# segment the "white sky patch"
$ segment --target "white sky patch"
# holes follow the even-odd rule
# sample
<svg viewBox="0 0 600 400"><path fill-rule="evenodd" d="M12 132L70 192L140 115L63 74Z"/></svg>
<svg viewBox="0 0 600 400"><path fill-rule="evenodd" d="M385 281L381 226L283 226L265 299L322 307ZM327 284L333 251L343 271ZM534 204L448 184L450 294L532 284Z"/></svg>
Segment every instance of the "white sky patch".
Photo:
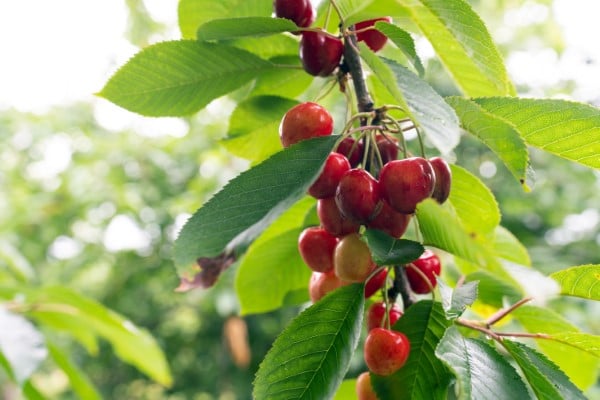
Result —
<svg viewBox="0 0 600 400"><path fill-rule="evenodd" d="M42 158L28 165L26 172L27 176L33 179L40 180L44 180L56 177L59 174L67 169L71 163L73 150L70 138L64 134L54 134L43 141L39 147L42 152Z"/></svg>
<svg viewBox="0 0 600 400"><path fill-rule="evenodd" d="M103 243L107 250L111 252L114 252L130 250L146 250L151 244L151 239L149 234L141 228L139 226L131 217L124 215L116 215L109 223L104 233Z"/></svg>
<svg viewBox="0 0 600 400"><path fill-rule="evenodd" d="M81 243L77 241L70 237L61 235L62 236L57 237L50 246L48 251L51 256L57 259L65 260L66 259L70 259L75 257L81 253L83 247Z"/></svg>

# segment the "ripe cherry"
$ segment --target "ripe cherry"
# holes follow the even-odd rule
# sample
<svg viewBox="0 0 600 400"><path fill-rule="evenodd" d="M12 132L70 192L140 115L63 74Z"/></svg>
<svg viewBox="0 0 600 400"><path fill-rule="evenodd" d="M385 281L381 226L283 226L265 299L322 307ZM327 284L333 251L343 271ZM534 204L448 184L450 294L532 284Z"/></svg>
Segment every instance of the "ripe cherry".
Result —
<svg viewBox="0 0 600 400"><path fill-rule="evenodd" d="M343 44L341 40L324 32L306 31L302 33L302 38L300 42L300 57L304 70L311 75L325 77L330 75L336 68L339 64L343 53Z"/></svg>
<svg viewBox="0 0 600 400"><path fill-rule="evenodd" d="M358 400L378 400L371 383L371 378L369 372L363 372L358 376L355 387Z"/></svg>
<svg viewBox="0 0 600 400"><path fill-rule="evenodd" d="M378 327L371 330L367 336L364 345L364 356L366 364L370 371L378 375L387 376L392 374L401 368L407 361L410 351L410 343L407 337L402 333Z"/></svg>
<svg viewBox="0 0 600 400"><path fill-rule="evenodd" d="M387 269L383 269L375 275L370 278L365 284L364 293L364 297L367 298L371 297L373 294L383 287L388 273Z"/></svg>
<svg viewBox="0 0 600 400"><path fill-rule="evenodd" d="M364 146L362 141L358 141L351 137L345 137L339 144L335 151L347 157L349 161L352 168L356 168L362 160L364 151Z"/></svg>
<svg viewBox="0 0 600 400"><path fill-rule="evenodd" d="M386 136L378 134L375 139L377 147L382 159L384 165L393 160L396 160L398 157L398 140L388 135Z"/></svg>
<svg viewBox="0 0 600 400"><path fill-rule="evenodd" d="M449 196L451 185L451 170L447 162L443 159L439 157L432 157L429 161L434 171L435 179L435 184L433 192L431 196L433 198L439 203L441 204L445 202Z"/></svg>
<svg viewBox="0 0 600 400"><path fill-rule="evenodd" d="M374 219L370 221L367 225L370 228L377 229L382 231L395 238L400 238L405 232L410 221L411 215L409 214L404 214L396 211L383 200L381 210Z"/></svg>
<svg viewBox="0 0 600 400"><path fill-rule="evenodd" d="M311 102L306 102L297 105L288 110L282 119L279 128L279 134L282 145L287 147L300 141L314 137L331 135L333 131L333 120L329 112L324 108L318 104Z"/></svg>
<svg viewBox="0 0 600 400"><path fill-rule="evenodd" d="M387 310L384 302L375 302L368 309L366 318L367 322L367 326L368 332L375 328L382 327L382 326ZM389 317L390 326L394 325L395 323L403 314L399 306L394 303L391 307L389 311Z"/></svg>
<svg viewBox="0 0 600 400"><path fill-rule="evenodd" d="M274 8L276 17L290 19L299 27L309 27L314 22L316 15L315 11L310 1L311 0L274 0Z"/></svg>
<svg viewBox="0 0 600 400"><path fill-rule="evenodd" d="M348 159L343 155L334 152L329 155L321 173L315 182L308 188L308 193L315 198L320 199L334 196L339 182L346 171L351 169Z"/></svg>
<svg viewBox="0 0 600 400"><path fill-rule="evenodd" d="M332 271L333 267L333 256L338 239L323 228L317 227L311 227L305 229L300 235L298 241L298 246L299 252L303 260L313 271L322 272Z"/></svg>
<svg viewBox="0 0 600 400"><path fill-rule="evenodd" d="M359 233L353 233L342 238L338 243L335 249L334 256L334 269L335 273L341 280L351 282L364 282L376 266L371 257L370 251L366 243L361 240Z"/></svg>
<svg viewBox="0 0 600 400"><path fill-rule="evenodd" d="M376 52L383 48L387 41L387 36L374 28L357 33L357 41L364 41L370 49L374 52ZM383 17L359 22L355 24L355 28L357 31L366 28L373 27L377 21L381 21L391 23L392 21L391 17Z"/></svg>
<svg viewBox="0 0 600 400"><path fill-rule="evenodd" d="M416 260L410 263L416 268L422 272L427 277L427 281L417 272L413 268L409 267L406 268L406 272L407 278L412 290L416 293L421 294L425 294L431 292L431 289L436 287L437 281L437 276L439 276L441 272L441 264L438 256L427 248L424 253Z"/></svg>
<svg viewBox="0 0 600 400"><path fill-rule="evenodd" d="M356 169L348 170L342 177L336 191L335 200L342 214L351 220L362 224L366 223L375 217L381 206L380 204L379 185L370 173L363 169Z"/></svg>
<svg viewBox="0 0 600 400"><path fill-rule="evenodd" d="M333 271L324 273L313 271L311 278L309 282L309 296L314 304L327 294L332 291L349 283L344 282L337 277Z"/></svg>
<svg viewBox="0 0 600 400"><path fill-rule="evenodd" d="M351 233L357 232L361 225L355 222L342 215L333 197L330 198L320 199L317 203L317 214L321 223L322 227L336 237L341 237Z"/></svg>
<svg viewBox="0 0 600 400"><path fill-rule="evenodd" d="M430 163L422 157L413 157L411 158L391 161L383 167L380 173L379 179L381 195L388 203L392 208L401 213L410 214L414 213L417 204L423 200L431 196L435 185L435 178L433 169Z"/></svg>

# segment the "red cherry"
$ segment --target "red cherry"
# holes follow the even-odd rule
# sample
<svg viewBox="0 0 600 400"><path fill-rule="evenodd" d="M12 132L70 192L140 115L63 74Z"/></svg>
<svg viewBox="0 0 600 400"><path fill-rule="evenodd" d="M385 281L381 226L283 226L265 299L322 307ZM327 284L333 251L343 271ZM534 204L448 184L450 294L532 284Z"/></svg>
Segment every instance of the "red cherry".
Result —
<svg viewBox="0 0 600 400"><path fill-rule="evenodd" d="M330 75L336 68L339 64L343 53L343 44L341 40L323 32L307 31L302 32L302 38L300 42L300 56L304 70L311 75L325 77Z"/></svg>
<svg viewBox="0 0 600 400"><path fill-rule="evenodd" d="M311 0L274 0L274 8L276 17L290 19L299 27L309 27L314 21L316 16L315 11L310 1Z"/></svg>
<svg viewBox="0 0 600 400"><path fill-rule="evenodd" d="M422 272L426 276L428 281L424 280L422 276L411 267L406 267L406 272L407 278L412 290L416 293L421 294L425 294L430 292L431 288L435 288L437 284L437 276L439 276L441 272L441 264L438 256L427 248L424 253L416 260L410 263L416 268Z"/></svg>
<svg viewBox="0 0 600 400"><path fill-rule="evenodd" d="M322 226L325 229L333 235L337 237L341 237L351 233L357 232L361 225L355 222L342 215L333 197L329 198L321 199L317 201L317 213Z"/></svg>
<svg viewBox="0 0 600 400"><path fill-rule="evenodd" d="M322 273L313 271L309 284L309 296L314 304L327 294L332 291L340 287L348 284L348 282L344 282L337 277L333 272Z"/></svg>
<svg viewBox="0 0 600 400"><path fill-rule="evenodd" d="M352 168L356 168L362 160L364 151L364 146L362 141L357 141L351 137L345 137L339 144L335 151L347 157L349 161Z"/></svg>
<svg viewBox="0 0 600 400"><path fill-rule="evenodd" d="M375 29L370 29L365 31L357 33L357 41L364 41L370 49L374 52L376 52L383 48L387 41L387 36ZM386 22L391 23L392 21L391 17L382 17L376 19L368 20L356 23L355 28L357 31L366 28L374 26L377 21L382 21Z"/></svg>
<svg viewBox="0 0 600 400"><path fill-rule="evenodd" d="M282 145L287 147L300 141L314 137L331 135L333 131L333 120L329 112L321 106L312 102L306 102L297 105L287 111L282 120L279 127L279 134Z"/></svg>
<svg viewBox="0 0 600 400"><path fill-rule="evenodd" d="M407 361L410 351L410 343L407 337L402 333L382 328L374 328L368 334L364 344L364 356L366 364L370 371L378 375L387 376L392 374L401 368Z"/></svg>
<svg viewBox="0 0 600 400"><path fill-rule="evenodd" d="M378 400L371 383L371 378L369 372L362 372L358 377L356 383L356 392L358 400Z"/></svg>
<svg viewBox="0 0 600 400"><path fill-rule="evenodd" d="M410 214L414 213L417 204L421 201L431 196L435 185L435 178L433 169L428 161L420 157L413 157L411 158L391 161L383 167L380 173L379 180L381 195L383 198L392 208L401 213Z"/></svg>
<svg viewBox="0 0 600 400"><path fill-rule="evenodd" d="M439 157L432 157L429 161L434 171L435 179L435 184L433 192L431 196L433 198L441 204L445 202L449 196L451 185L451 170L447 162L443 159Z"/></svg>
<svg viewBox="0 0 600 400"><path fill-rule="evenodd" d="M400 238L405 232L410 221L411 215L400 213L396 211L383 200L383 205L380 211L374 219L366 225L370 228L377 229L382 231L395 238Z"/></svg>
<svg viewBox="0 0 600 400"><path fill-rule="evenodd" d="M366 319L367 321L367 326L368 332L375 328L382 327L382 323L384 320L386 309L385 303L381 302L376 302L371 305L368 310ZM390 326L394 325L395 323L403 314L399 306L393 303L389 311L389 316Z"/></svg>
<svg viewBox="0 0 600 400"><path fill-rule="evenodd" d="M380 206L379 184L370 173L363 169L351 169L343 175L336 190L335 201L342 214L351 220L363 224L371 220L377 213Z"/></svg>
<svg viewBox="0 0 600 400"><path fill-rule="evenodd" d="M335 273L341 280L349 282L364 282L376 266L371 257L370 251L366 243L361 240L359 233L353 233L342 238L338 243L335 249L334 256L334 269Z"/></svg>
<svg viewBox="0 0 600 400"><path fill-rule="evenodd" d="M379 134L376 137L376 145L381 156L384 165L393 160L396 160L398 157L398 140L388 135L386 136Z"/></svg>
<svg viewBox="0 0 600 400"><path fill-rule="evenodd" d="M298 241L298 246L299 252L303 260L313 271L322 272L332 271L333 267L333 256L335 248L339 240L323 228L315 227L311 227L304 230L300 235Z"/></svg>
<svg viewBox="0 0 600 400"><path fill-rule="evenodd" d="M387 269L383 269L378 273L372 277L365 283L364 296L365 298L369 298L376 292L383 287L388 273Z"/></svg>
<svg viewBox="0 0 600 400"><path fill-rule="evenodd" d="M351 169L348 159L343 155L334 152L329 155L321 173L315 182L309 187L308 192L310 195L318 199L333 197L335 194L338 184L345 172Z"/></svg>

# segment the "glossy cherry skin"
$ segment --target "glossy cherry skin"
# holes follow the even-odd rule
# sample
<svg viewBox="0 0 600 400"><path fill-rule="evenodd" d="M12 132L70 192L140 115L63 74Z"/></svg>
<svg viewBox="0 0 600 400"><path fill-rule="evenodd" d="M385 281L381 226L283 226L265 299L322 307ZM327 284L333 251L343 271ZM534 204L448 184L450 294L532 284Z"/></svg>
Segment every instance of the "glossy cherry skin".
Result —
<svg viewBox="0 0 600 400"><path fill-rule="evenodd" d="M388 38L384 34L379 31L375 29L371 29L361 32L357 32L357 40L365 42L370 49L374 52L376 52L383 48L386 43ZM381 21L391 23L392 21L391 17L383 17L375 19L355 23L355 30L359 30L374 26L377 21Z"/></svg>
<svg viewBox="0 0 600 400"><path fill-rule="evenodd" d="M298 246L299 252L303 260L312 271L323 272L327 272L333 270L333 256L338 239L323 228L317 227L311 227L305 229L300 235L298 241Z"/></svg>
<svg viewBox="0 0 600 400"><path fill-rule="evenodd" d="M327 294L332 291L340 287L349 284L341 280L337 277L333 271L325 273L322 273L313 271L311 278L309 282L309 296L314 304Z"/></svg>
<svg viewBox="0 0 600 400"><path fill-rule="evenodd" d="M361 162L363 157L364 151L364 146L362 141L357 141L351 137L345 137L339 144L335 151L339 153L344 155L349 161L352 168L356 168Z"/></svg>
<svg viewBox="0 0 600 400"><path fill-rule="evenodd" d="M427 281L424 280L422 276L411 267L406 267L406 275L411 288L416 294L425 294L431 292L431 288L435 288L437 284L437 276L439 276L441 272L441 265L439 257L427 248L424 253L416 260L411 263L411 264L423 273L427 277Z"/></svg>
<svg viewBox="0 0 600 400"><path fill-rule="evenodd" d="M318 104L311 102L306 102L297 105L288 110L282 119L279 128L279 134L282 145L287 147L300 141L311 138L330 135L333 131L333 119L330 113L323 107Z"/></svg>
<svg viewBox="0 0 600 400"><path fill-rule="evenodd" d="M414 213L418 203L432 195L435 184L435 178L433 169L430 163L422 157L413 157L405 159L392 161L385 165L382 169L379 176L380 192L383 199L395 210L401 213L408 214Z"/></svg>
<svg viewBox="0 0 600 400"><path fill-rule="evenodd" d="M290 19L299 27L309 27L314 22L316 15L315 10L309 0L274 0L274 9L276 17Z"/></svg>
<svg viewBox="0 0 600 400"><path fill-rule="evenodd" d="M443 159L439 157L432 157L429 161L434 171L435 177L436 179L434 189L431 197L441 204L445 202L449 196L451 185L452 177L451 170L447 162Z"/></svg>
<svg viewBox="0 0 600 400"><path fill-rule="evenodd" d="M381 327L384 320L385 314L387 310L384 302L375 302L368 308L366 320L367 322L367 330L370 331L375 328ZM389 311L389 316L390 326L394 325L395 323L403 314L399 306L393 303Z"/></svg>
<svg viewBox="0 0 600 400"><path fill-rule="evenodd" d="M364 282L376 266L371 257L370 251L366 243L361 240L359 233L353 233L342 238L338 243L335 249L334 256L334 269L335 273L341 280L349 282Z"/></svg>
<svg viewBox="0 0 600 400"><path fill-rule="evenodd" d="M367 298L371 297L373 294L383 287L388 273L387 269L382 269L382 270L365 282L364 297Z"/></svg>
<svg viewBox="0 0 600 400"><path fill-rule="evenodd" d="M375 217L381 206L381 201L379 191L379 185L376 179L370 173L363 169L356 168L348 171L343 175L336 190L335 199L337 205L342 214L351 220L362 224L366 223Z"/></svg>
<svg viewBox="0 0 600 400"><path fill-rule="evenodd" d="M367 225L370 228L377 229L382 231L395 238L399 238L405 233L411 218L411 214L404 214L396 211L383 200L381 209L374 219L370 221Z"/></svg>
<svg viewBox="0 0 600 400"><path fill-rule="evenodd" d="M307 31L302 32L299 54L304 70L311 75L325 77L330 75L336 68L339 64L343 53L343 44L341 40L323 32Z"/></svg>
<svg viewBox="0 0 600 400"><path fill-rule="evenodd" d="M371 330L368 334L364 344L364 356L366 364L370 371L378 375L387 376L392 374L401 368L407 361L410 351L410 343L407 337L403 333L378 327Z"/></svg>
<svg viewBox="0 0 600 400"><path fill-rule="evenodd" d="M335 195L337 187L344 173L351 169L348 159L343 155L334 152L330 154L326 160L325 164L321 173L317 179L309 188L308 193L315 198L320 199L331 197Z"/></svg>
<svg viewBox="0 0 600 400"><path fill-rule="evenodd" d="M358 377L356 381L356 392L358 400L378 400L371 383L371 378L369 372L362 372Z"/></svg>
<svg viewBox="0 0 600 400"><path fill-rule="evenodd" d="M317 214L321 223L322 227L336 237L342 237L351 233L358 232L360 225L342 215L333 197L332 198L320 199L317 203Z"/></svg>
<svg viewBox="0 0 600 400"><path fill-rule="evenodd" d="M388 135L386 136L378 134L375 139L377 147L382 159L384 165L391 161L398 159L398 140Z"/></svg>

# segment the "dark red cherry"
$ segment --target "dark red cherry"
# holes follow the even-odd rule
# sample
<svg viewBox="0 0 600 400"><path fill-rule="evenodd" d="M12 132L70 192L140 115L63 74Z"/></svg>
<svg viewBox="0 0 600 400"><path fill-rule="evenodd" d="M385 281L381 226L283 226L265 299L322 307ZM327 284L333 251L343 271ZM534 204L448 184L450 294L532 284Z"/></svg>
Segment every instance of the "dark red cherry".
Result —
<svg viewBox="0 0 600 400"><path fill-rule="evenodd" d="M339 144L335 151L345 156L349 161L352 168L356 168L362 160L364 152L364 146L362 141L358 141L351 137L345 137Z"/></svg>
<svg viewBox="0 0 600 400"><path fill-rule="evenodd" d="M351 220L361 224L365 224L375 217L380 207L379 185L377 181L370 173L363 169L352 169L344 174L337 188L335 198L336 203L342 214Z"/></svg>
<svg viewBox="0 0 600 400"><path fill-rule="evenodd" d="M435 185L435 178L433 169L430 163L422 157L413 157L411 158L391 161L384 166L381 171L379 177L380 190L382 198L396 211L406 214L413 214L417 204L423 200L431 196Z"/></svg>
<svg viewBox="0 0 600 400"><path fill-rule="evenodd" d="M330 113L323 107L318 104L311 102L305 102L295 106L288 110L282 119L279 128L279 134L282 145L287 147L300 141L314 137L331 135L333 131L333 119Z"/></svg>
<svg viewBox="0 0 600 400"><path fill-rule="evenodd" d="M298 247L300 255L309 268L317 272L327 272L333 270L333 255L339 239L332 235L324 229L319 227L311 227L305 229L300 235L298 241Z"/></svg>
<svg viewBox="0 0 600 400"><path fill-rule="evenodd" d="M400 213L396 211L384 201L380 211L373 220L372 220L366 225L370 228L377 229L382 231L395 238L400 238L405 232L410 221L411 215Z"/></svg>
<svg viewBox="0 0 600 400"><path fill-rule="evenodd" d="M387 36L375 29L371 29L361 32L357 32L357 40L365 42L372 51L376 52L383 48L387 41ZM377 21L381 21L391 23L392 21L391 17L383 17L359 22L355 24L355 29L358 31L366 28L373 27Z"/></svg>
<svg viewBox="0 0 600 400"><path fill-rule="evenodd" d="M334 152L329 155L321 173L315 182L309 187L308 192L310 195L318 199L332 197L335 195L336 189L344 173L351 169L348 159L343 155Z"/></svg>
<svg viewBox="0 0 600 400"><path fill-rule="evenodd" d="M322 226L325 229L333 235L337 237L341 237L351 233L358 232L360 224L349 219L342 215L333 197L329 198L321 199L317 201L317 213Z"/></svg>
<svg viewBox="0 0 600 400"><path fill-rule="evenodd" d="M300 56L304 70L311 75L325 77L330 75L336 68L339 64L343 53L343 44L341 40L324 32L306 31L302 33L302 38L300 42Z"/></svg>
<svg viewBox="0 0 600 400"><path fill-rule="evenodd" d="M398 159L398 141L394 138L389 135L386 136L379 134L376 137L376 145L381 156L384 165L391 161Z"/></svg>
<svg viewBox="0 0 600 400"><path fill-rule="evenodd" d="M451 175L451 170L447 162L443 159L439 157L432 157L429 161L434 171L435 177L436 179L434 189L431 197L433 198L441 204L445 202L449 196L451 185L452 176Z"/></svg>
<svg viewBox="0 0 600 400"><path fill-rule="evenodd" d="M367 330L370 331L375 328L382 326L387 310L386 306L384 302L375 302L368 309L366 318L367 324ZM403 315L402 311L398 305L392 304L389 310L388 319L389 317L390 326L393 326L398 319Z"/></svg>
<svg viewBox="0 0 600 400"><path fill-rule="evenodd" d="M407 265L406 272L407 278L412 289L415 293L424 294L431 292L431 289L436 287L437 283L437 276L439 276L441 272L441 265L439 257L434 253L427 249L419 258L410 264L416 268L424 274L427 279L426 280L417 272L411 267Z"/></svg>
<svg viewBox="0 0 600 400"><path fill-rule="evenodd" d="M315 11L310 1L311 0L274 0L274 9L276 17L290 19L299 27L309 27L314 22L316 15Z"/></svg>
<svg viewBox="0 0 600 400"><path fill-rule="evenodd" d="M364 297L368 298L370 297L383 287L388 274L387 269L383 269L365 282Z"/></svg>

